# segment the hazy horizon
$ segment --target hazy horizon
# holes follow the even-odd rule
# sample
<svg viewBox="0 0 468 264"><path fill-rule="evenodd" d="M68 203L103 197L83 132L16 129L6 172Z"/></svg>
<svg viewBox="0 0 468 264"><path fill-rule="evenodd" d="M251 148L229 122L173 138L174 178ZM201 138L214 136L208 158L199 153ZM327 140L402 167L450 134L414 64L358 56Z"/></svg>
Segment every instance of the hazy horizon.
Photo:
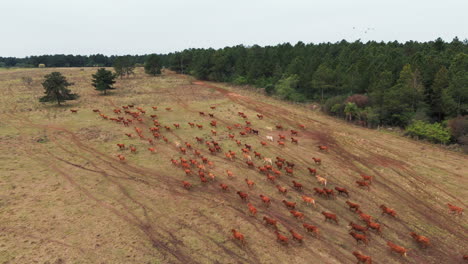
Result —
<svg viewBox="0 0 468 264"><path fill-rule="evenodd" d="M0 57L22 57L48 54L87 55L96 54L113 55L167 53L192 48L222 48L228 46L242 45L249 46L256 44L263 46L289 42L293 45L299 41L306 43L338 42L342 40L353 42L359 39L363 42L371 41L398 42L414 41L423 42L432 41L440 37L448 43L457 36L461 42L468 37L468 16L464 15L468 7L468 1L457 0L437 1L415 1L409 2L401 0L379 2L364 0L351 2L343 0L333 0L325 2L316 2L296 0L286 2L261 0L253 1L242 0L234 2L208 0L194 1L106 0L97 1L85 0L46 0L42 1L26 0L15 0L14 2L0 3L1 16L0 21L4 25L0 30Z"/></svg>

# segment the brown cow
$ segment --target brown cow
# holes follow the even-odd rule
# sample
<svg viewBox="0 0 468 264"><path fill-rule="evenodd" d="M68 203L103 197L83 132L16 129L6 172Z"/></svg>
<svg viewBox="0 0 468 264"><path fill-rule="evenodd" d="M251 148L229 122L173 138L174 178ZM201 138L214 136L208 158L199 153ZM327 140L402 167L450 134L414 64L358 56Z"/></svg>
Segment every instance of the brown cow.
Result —
<svg viewBox="0 0 468 264"><path fill-rule="evenodd" d="M338 220L336 215L332 213L326 212L322 212L322 213L325 217L325 221L329 220L333 221L337 224L338 224Z"/></svg>
<svg viewBox="0 0 468 264"><path fill-rule="evenodd" d="M316 209L316 206L315 199L311 197L304 195L301 196L303 200L306 204L313 205Z"/></svg>
<svg viewBox="0 0 468 264"><path fill-rule="evenodd" d="M295 202L291 202L284 200L282 200L283 204L288 208L291 209L295 209L296 204Z"/></svg>
<svg viewBox="0 0 468 264"><path fill-rule="evenodd" d="M247 205L251 214L253 215L251 216L256 216L257 210L251 203L248 203Z"/></svg>
<svg viewBox="0 0 468 264"><path fill-rule="evenodd" d="M384 205L381 205L380 207L382 210L382 215L387 214L393 217L397 217L395 216L397 215L395 210L389 208Z"/></svg>
<svg viewBox="0 0 468 264"><path fill-rule="evenodd" d="M356 181L356 183L357 183L359 187L366 187L368 190L369 192L370 188L370 183L366 181Z"/></svg>
<svg viewBox="0 0 468 264"><path fill-rule="evenodd" d="M277 188L280 193L286 194L288 190L286 188L279 185L276 185Z"/></svg>
<svg viewBox="0 0 468 264"><path fill-rule="evenodd" d="M360 207L360 205L359 204L348 201L346 201L346 203L349 207L350 210L354 210L353 209L356 211L358 211Z"/></svg>
<svg viewBox="0 0 468 264"><path fill-rule="evenodd" d="M277 231L275 231L275 233L277 236L277 241L285 245L289 244L288 243L288 238L283 235L282 235Z"/></svg>
<svg viewBox="0 0 468 264"><path fill-rule="evenodd" d="M373 222L369 220L366 220L367 226L367 228L370 228L376 231L377 231L378 234L381 234L381 225L379 223Z"/></svg>
<svg viewBox="0 0 468 264"><path fill-rule="evenodd" d="M294 210L290 210L290 213L296 218L302 220L304 219L304 214L298 211Z"/></svg>
<svg viewBox="0 0 468 264"><path fill-rule="evenodd" d="M347 197L349 197L349 194L347 189L345 188L339 187L335 187L335 190L338 191L338 194L346 194Z"/></svg>
<svg viewBox="0 0 468 264"><path fill-rule="evenodd" d="M190 190L192 186L192 184L186 181L182 181L183 187L188 190Z"/></svg>
<svg viewBox="0 0 468 264"><path fill-rule="evenodd" d="M357 251L354 251L352 254L356 257L358 261L357 264L361 263L368 264L372 264L372 258L369 256L364 255Z"/></svg>
<svg viewBox="0 0 468 264"><path fill-rule="evenodd" d="M368 244L368 240L367 236L362 234L358 234L354 232L350 232L349 234L356 240L357 244L361 241L367 246Z"/></svg>
<svg viewBox="0 0 468 264"><path fill-rule="evenodd" d="M223 191L227 191L228 189L228 185L222 183L219 185Z"/></svg>
<svg viewBox="0 0 468 264"><path fill-rule="evenodd" d="M249 188L253 188L255 184L255 182L253 182L253 181L246 178L245 180Z"/></svg>
<svg viewBox="0 0 468 264"><path fill-rule="evenodd" d="M248 199L248 194L244 192L240 191L237 192L237 193L239 196L243 201L247 201Z"/></svg>
<svg viewBox="0 0 468 264"><path fill-rule="evenodd" d="M260 194L259 196L262 200L262 201L266 206L267 204L267 208L271 203L271 199L268 197L264 195Z"/></svg>
<svg viewBox="0 0 468 264"><path fill-rule="evenodd" d="M240 241L242 244L243 245L245 244L245 240L244 235L234 229L231 230L233 234L233 238Z"/></svg>
<svg viewBox="0 0 468 264"><path fill-rule="evenodd" d="M449 203L447 203L447 205L451 213L456 213L458 215L462 215L464 210L461 208L456 206Z"/></svg>
<svg viewBox="0 0 468 264"><path fill-rule="evenodd" d="M389 241L388 240L387 244L390 248L390 250L399 254L406 257L407 255L408 250L403 247L397 245Z"/></svg>
<svg viewBox="0 0 468 264"><path fill-rule="evenodd" d="M302 244L303 240L303 236L297 233L291 229L289 231L293 237L293 239Z"/></svg>
<svg viewBox="0 0 468 264"><path fill-rule="evenodd" d="M310 173L310 174L315 175L316 175L317 171L315 168L311 168L309 167L307 168Z"/></svg>
<svg viewBox="0 0 468 264"><path fill-rule="evenodd" d="M363 233L367 233L368 229L368 227L366 227L356 224L352 222L350 222L349 225L350 226L352 230L358 231Z"/></svg>
<svg viewBox="0 0 468 264"><path fill-rule="evenodd" d="M365 214L360 210L359 209L355 211L357 212L355 213L358 213L360 217L363 221L367 222L372 220L372 216Z"/></svg>
<svg viewBox="0 0 468 264"><path fill-rule="evenodd" d="M318 148L320 151L328 151L328 147L327 146L319 145Z"/></svg>
<svg viewBox="0 0 468 264"><path fill-rule="evenodd" d="M311 225L306 223L303 223L303 227L308 231L306 232L312 232L317 238L319 235L319 228L316 226Z"/></svg>
<svg viewBox="0 0 468 264"><path fill-rule="evenodd" d="M303 187L304 186L300 183L295 181L292 181L293 185L294 188L301 191Z"/></svg>
<svg viewBox="0 0 468 264"><path fill-rule="evenodd" d="M411 235L416 242L424 248L428 248L426 247L430 246L430 242L429 238L425 237L426 236L419 235L414 232L410 232L409 234Z"/></svg>
<svg viewBox="0 0 468 264"><path fill-rule="evenodd" d="M265 222L267 224L276 228L274 229L277 229L277 220L270 218L266 216L264 216L263 219Z"/></svg>
<svg viewBox="0 0 468 264"><path fill-rule="evenodd" d="M373 177L374 176L370 176L363 174L361 174L361 176L363 179L364 180L370 182L368 183L372 183Z"/></svg>

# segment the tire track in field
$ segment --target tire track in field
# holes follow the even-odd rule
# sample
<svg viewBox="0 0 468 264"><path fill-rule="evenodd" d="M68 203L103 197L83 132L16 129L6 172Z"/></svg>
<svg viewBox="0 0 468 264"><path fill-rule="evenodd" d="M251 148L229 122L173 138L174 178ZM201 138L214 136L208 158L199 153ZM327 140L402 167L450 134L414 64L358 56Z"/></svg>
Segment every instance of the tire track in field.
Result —
<svg viewBox="0 0 468 264"><path fill-rule="evenodd" d="M104 164L94 166L107 166L102 170L108 170L113 172L112 174L108 173L107 178L111 178L116 180L129 180L124 178L118 178L120 174L135 174L140 178L148 178L144 176L154 172L153 170L145 168L133 166L127 163L119 163L115 158L103 153L99 153L99 155L95 155L98 160ZM340 147L333 138L326 132L330 132L327 130L313 133L305 130L305 137L311 139L317 140L333 147L330 154L332 160L335 155L339 156L336 158L344 166L351 168L354 171L362 172L363 169L356 165L355 162L350 162L348 161L360 158L353 153L345 152L344 147ZM256 109L267 111L271 114L277 115L275 120L279 120L292 126L296 125L298 123L291 119L290 111L286 111L286 113L282 110L265 103L255 105L255 101L230 94L231 97L236 100L235 103L242 105L248 109L252 109L249 107L256 107ZM254 226L258 226L258 220L248 217L245 212L246 212L245 203L233 202L236 197L231 191L230 193L221 195L230 210L237 211L241 217ZM201 201L203 199L210 199L210 197L215 197L219 198L220 194L219 190L215 190L215 186L209 185L202 188L202 193L188 192L187 194L181 193L180 194L192 199L197 202ZM66 135L70 136L70 142L76 145L78 153L91 153L95 150L93 148L84 144L74 133L69 131L69 133L65 132ZM370 169L375 165L375 161L363 158L358 161L361 166L366 166L378 176L376 183L379 187L384 184L379 179L384 179L383 175L379 174L377 170ZM301 157L297 157L291 152L296 151L288 148L281 150L281 155L285 155L290 160L299 160L298 164L302 166L307 166L308 162ZM285 217L286 213L279 213L280 209L272 212L278 218L282 220L284 227L288 228L292 226L298 226L298 221L292 220L288 220L292 217L287 218ZM170 181L164 178L172 178L165 175L158 173L155 178L161 178L163 184L167 184L168 191L175 190ZM244 164L239 161L232 163L227 163L222 158L214 157L215 160L223 160L223 164L231 165L237 168L241 169L245 168ZM347 256L340 254L339 259L345 260L355 261L352 256ZM215 221L209 221L208 217L206 222L210 225L219 227ZM81 165L66 161L61 161L64 162L71 166L79 167ZM60 146L64 144L59 143L67 138L65 136L59 135L62 138L56 144ZM150 179L146 179L146 185L152 187L153 185ZM397 183L393 183L396 187L390 188L387 192L400 187ZM296 176L288 177L282 177L281 181L284 179L295 179ZM92 173L101 173L97 169L92 171L83 169ZM323 201L323 205L319 205L330 207L330 203ZM278 154L280 148L273 146L273 148ZM327 245L328 246L336 247L336 243ZM204 234L200 233L198 237L204 237ZM339 181L341 179L335 177L335 181ZM395 191L393 195L399 195L399 193ZM172 238L169 233L164 235L171 237L168 240ZM294 191L295 196L300 193L295 191ZM254 257L251 263L256 263ZM273 208L279 208L276 204ZM145 215L147 221L149 219L147 215ZM255 256L255 252L249 252L252 254ZM301 152L306 149L300 148ZM171 133L175 136L178 137L175 133ZM62 150L67 150L64 146ZM239 209L241 205L244 209ZM139 223L144 223L142 219ZM73 155L71 151L68 154ZM342 251L337 250L339 254ZM408 198L413 200L414 197ZM334 202L333 206L337 206ZM215 241L211 241L211 243L215 243ZM307 248L307 252L309 252L309 248ZM314 120L312 122L319 122ZM342 240L341 236L338 237ZM323 124L327 126L329 124ZM54 128L51 129L53 132ZM317 254L312 255L317 256ZM233 257L238 258L238 256Z"/></svg>
<svg viewBox="0 0 468 264"><path fill-rule="evenodd" d="M89 197L97 202L101 205L108 209L112 212L131 224L136 226L140 226L142 230L146 233L151 240L155 246L164 248L166 251L171 252L168 247L162 247L161 244L156 241L151 233L149 233L150 226L146 223L142 223L135 215L131 215L132 217L127 216L117 211L117 209L113 208L108 204L103 204L99 202L99 199L93 196L83 187L78 184L68 175L54 166L50 167L63 176L68 180L81 191L85 193ZM81 155L80 158L84 159L95 167L99 167L89 159ZM103 174L103 170L91 170L91 172ZM77 165L67 161L68 164L79 168L84 166ZM178 258L180 258L180 252L176 252L172 254ZM57 140L57 144L62 150L66 150L63 145L58 143ZM86 151L90 151L90 149L83 148L82 145L79 144L80 149ZM62 128L53 127L52 129L57 129L60 131L67 131ZM108 161L100 156L94 156L103 161ZM67 150L70 154L74 156L79 154L73 153ZM248 261L248 263L258 263L255 261ZM76 142L76 138L72 140L72 142ZM227 253L231 251L224 249ZM123 172L121 169L116 172ZM45 127L40 125L40 129ZM53 138L53 136L49 136L49 138ZM65 160L61 158L57 160ZM193 259L190 263L194 263ZM71 134L70 136L77 137ZM34 153L29 153L30 156ZM92 151L93 152L100 153L96 151ZM41 161L46 162L44 159ZM166 232L170 234L170 231ZM48 154L51 155L50 151Z"/></svg>
<svg viewBox="0 0 468 264"><path fill-rule="evenodd" d="M371 168L374 167L368 162L371 160L364 160L357 156L348 152L341 147L329 136L332 133L322 133L318 137L323 139L319 142L326 142L326 145L332 146L342 163L343 164L351 163L350 169L356 172L363 173L362 169L352 164L349 160L355 160L372 171L374 175L378 175L380 179L385 179L385 183L391 183L394 187L389 189L386 184L378 184L386 189L387 192L392 193L394 197L398 197L405 200L404 204L411 206L412 210L418 212L419 215L424 215L428 218L427 212L430 212L432 208L424 203L418 203L426 208L421 210L420 206L416 206L412 203L418 200L417 197L407 193L408 198L402 196L400 192L394 191L400 189L399 185L391 181L376 170ZM217 90L225 94L230 100L261 113L265 113L265 109L269 110L266 112L272 112L272 107L267 104L258 102L256 103L249 99L242 96L234 96L226 90L212 85L206 85L202 83L198 85L203 85L210 88L217 88ZM406 174L418 181L425 183L464 205L464 203L458 198L440 188L434 183L418 175L409 169L402 166L398 166L399 168L404 170ZM441 227L441 228L447 230L451 233L457 233L457 229L451 227L460 225L451 217L445 215L444 219L431 220L432 223ZM294 124L295 122L289 119L284 113L285 111L275 111L276 115L281 117L282 120L289 124ZM382 156L376 160L379 161L385 158L385 159L393 162L394 160ZM445 255L442 249L435 254L439 256ZM446 223L446 221L452 222L449 225L445 224L441 226L441 223ZM429 191L423 190L428 196L432 193ZM394 171L404 177L401 173L394 169ZM394 233L398 233L399 230L393 229ZM403 223L407 226L411 223ZM318 136L315 132L313 136ZM437 242L437 238L433 241Z"/></svg>

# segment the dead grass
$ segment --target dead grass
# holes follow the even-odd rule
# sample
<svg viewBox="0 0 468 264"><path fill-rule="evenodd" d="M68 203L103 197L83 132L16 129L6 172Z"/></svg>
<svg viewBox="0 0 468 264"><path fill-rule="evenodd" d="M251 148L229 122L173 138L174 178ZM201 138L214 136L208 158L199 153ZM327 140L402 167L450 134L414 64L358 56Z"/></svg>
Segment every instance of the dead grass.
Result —
<svg viewBox="0 0 468 264"><path fill-rule="evenodd" d="M145 76L139 68L135 77L119 80L116 91L105 97L92 89L90 82L94 68L68 69L22 69L0 71L0 85L3 95L0 99L0 229L0 263L311 263L343 263L356 262L351 252L357 249L373 257L375 263L459 263L467 245L467 218L448 215L446 203L451 202L465 208L467 179L466 156L431 145L390 134L353 126L301 107L222 84L195 82L190 78L169 73L157 78ZM300 194L291 188L291 179L305 184L304 193L314 197L312 187L319 187L315 179L308 174L306 167L313 166L311 157L321 157L324 163L318 167L319 174L328 178L330 186L346 187L351 193L350 200L360 203L365 212L374 216L384 225L382 237L373 234L369 247L358 246L347 233L347 222L360 220L344 205L345 197L329 200L317 197L318 209L310 208L302 204ZM243 163L239 147L228 138L226 126L245 122L237 114L238 110L246 113L261 135L241 138L235 129L236 136L267 157L281 156L296 163L295 176L281 176L277 182L291 190L286 196L280 195L272 183ZM150 106L159 106L158 119L163 125L182 124L180 129L161 133L170 139L170 143L156 142L156 154L149 153L147 142L134 138L127 138L124 133L135 133L132 125L128 128L103 120L90 110L98 108L110 116L114 108L133 103L147 110L147 116L154 113ZM187 177L182 171L171 166L170 159L182 156L174 146L174 141L189 142L215 162L216 181L203 186L197 176ZM74 85L71 89L82 97L62 107L39 104L36 99L43 93L40 84L42 76L56 70L62 71ZM262 148L259 143L267 135L290 134L266 129L280 123L290 129L301 123L308 127L298 138L299 146L288 143L284 149L272 144ZM307 237L304 245L291 244L285 247L278 244L272 229L264 226L261 219L265 214L280 220L280 231L289 236L288 229L292 228ZM319 240L305 234L301 223L293 218L281 203L283 199L297 202L299 211L304 212L308 223L318 225L323 235ZM221 153L217 156L208 155L206 147L197 145L194 136L220 141L224 151L235 150L240 159L229 163ZM434 248L420 250L408 234L411 230L433 239ZM234 193L238 190L247 191L259 212L256 218L249 215L246 206ZM406 260L390 253L386 245L387 239L412 250ZM376 180L369 191L357 188L354 183L361 173L374 175ZM209 124L211 118L198 116L198 111L214 113L219 125L216 136L211 136ZM247 244L244 248L231 239L230 231L233 227L246 235ZM380 217L379 204L385 204L397 210L399 218ZM338 214L340 225L324 223L320 211L330 211ZM136 154L116 148L117 142L135 146L138 150ZM258 194L269 195L273 201L271 208L263 207ZM194 186L190 192L180 187L180 180L189 180ZM243 180L248 177L256 182L256 187L250 191ZM330 146L330 153L318 152L316 148L320 143ZM203 130L193 129L186 125L189 121L205 125ZM222 181L232 188L228 193L221 192L218 186ZM33 77L33 84L29 86L20 81L23 76ZM145 117L145 123L135 125L145 129L151 125L150 117ZM119 152L127 157L125 164L115 160ZM231 169L237 177L228 180L225 169ZM258 120L255 113L264 113L264 120ZM70 113L69 108L79 109L78 115ZM173 107L171 112L164 111L164 107ZM208 108L216 104L216 111ZM262 162L254 160L258 167Z"/></svg>

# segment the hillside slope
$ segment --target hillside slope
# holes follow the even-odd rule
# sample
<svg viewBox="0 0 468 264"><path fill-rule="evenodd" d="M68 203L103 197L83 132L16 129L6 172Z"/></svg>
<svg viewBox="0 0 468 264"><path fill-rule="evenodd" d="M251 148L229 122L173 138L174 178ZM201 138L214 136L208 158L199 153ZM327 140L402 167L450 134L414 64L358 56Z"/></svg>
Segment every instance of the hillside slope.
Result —
<svg viewBox="0 0 468 264"><path fill-rule="evenodd" d="M467 215L455 216L449 213L446 203L466 208L468 174L467 157L437 147L378 131L357 127L304 108L224 85L195 81L189 77L169 73L157 78L147 77L138 69L136 77L120 80L116 90L110 96L101 96L89 85L94 68L78 69L41 69L0 71L1 108L0 115L0 262L7 263L357 263L351 252L357 250L373 258L374 263L463 263L462 254L468 254ZM335 200L317 196L312 188L321 187L306 167L316 168L319 174L328 180L327 188L346 187L350 193L349 200L360 204L362 212L372 215L382 226L381 236L371 231L369 247L359 244L348 234L348 222L364 223L345 204L347 197L338 194ZM274 185L255 169L248 168L236 143L228 137L229 133L266 157L274 159L278 156L295 163L293 176L282 173ZM80 99L61 108L39 104L36 99L43 93L40 84L42 76L54 70L60 70L75 86L71 89L81 95ZM188 142L212 162L214 167L206 166L208 171L216 175L215 180L201 183L195 166L192 176L187 176L182 169L171 165L171 158L199 159L191 149L185 155L175 146L176 142ZM134 120L129 127L102 118L91 110L96 108L109 117L117 117L113 110L132 103L146 111L141 122ZM305 237L303 245L291 240L287 247L277 242L273 229L262 222L263 215L277 219L279 231L291 239L288 229L293 229ZM282 203L282 199L297 202L296 210L305 213L304 222L319 226L320 238L306 234L301 221L294 218ZM153 147L146 140L153 137L148 129L153 126L152 113L162 126L160 132L168 141L154 139ZM259 135L240 136L241 129L226 129L238 123L244 125L245 120L251 121L253 129L259 129ZM223 152L211 155L206 144L197 144L195 136L219 142ZM430 238L432 245L426 249L420 248L408 234L413 231ZM259 210L256 217L250 215L246 203L239 198L237 191L248 192L251 203ZM389 251L387 240L411 250L405 258ZM357 187L355 180L361 180L360 174L373 175L374 180L369 190ZM231 231L233 227L245 235L245 247L232 239ZM324 222L322 211L337 213L339 224ZM396 210L397 218L381 214L382 203ZM303 204L302 194L315 197L317 208ZM289 129L299 130L299 145L291 144ZM229 150L237 152L237 159L231 162L223 154ZM267 195L272 201L269 207L263 206L259 194ZM280 133L286 135L285 146L281 148L276 142ZM34 82L29 86L20 81L23 76L33 76ZM292 187L292 179L305 185L301 192ZM276 184L289 188L286 195L277 192ZM194 185L189 191L181 187L183 179ZM274 136L275 141L261 146L267 135ZM142 128L144 140L136 136L135 127ZM255 167L263 166L263 162L255 158L251 152ZM203 129L191 128L187 122L204 125ZM244 178L255 181L255 186L249 189ZM318 151L317 145L327 145L329 152ZM219 188L220 183L228 184L229 190L224 192ZM323 164L315 165L311 157L321 158ZM214 114L213 118L199 115L200 111ZM286 129L269 131L279 123ZM217 120L217 128L209 127L212 120ZM126 156L125 162L116 158L118 154ZM137 148L136 153L130 153L129 145ZM226 169L233 172L233 178L226 176ZM120 150L116 143L126 144L125 149ZM248 118L244 120L237 112L243 112ZM77 109L79 113L73 114L68 109ZM180 123L180 129L174 128L173 123ZM217 135L213 136L210 129L216 129ZM299 129L299 124L305 124L305 130ZM256 114L264 114L262 121ZM155 154L147 150L154 147ZM134 134L130 139L125 133Z"/></svg>

